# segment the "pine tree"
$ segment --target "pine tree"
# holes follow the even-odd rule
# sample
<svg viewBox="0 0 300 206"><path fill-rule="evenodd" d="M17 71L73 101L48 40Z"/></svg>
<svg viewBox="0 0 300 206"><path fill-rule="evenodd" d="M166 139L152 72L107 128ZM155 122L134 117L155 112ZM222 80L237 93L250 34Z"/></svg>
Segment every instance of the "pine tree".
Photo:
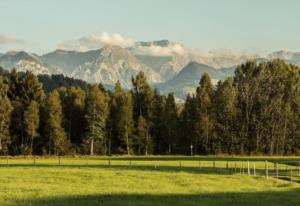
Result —
<svg viewBox="0 0 300 206"><path fill-rule="evenodd" d="M66 132L67 130L67 135L68 139L75 147L75 151L78 151L78 146L82 144L82 140L84 133L85 124L84 115L85 93L80 87L73 87L73 86L69 88L61 88L57 90L60 94L64 116L64 127Z"/></svg>
<svg viewBox="0 0 300 206"><path fill-rule="evenodd" d="M213 117L212 110L213 92L213 88L210 77L207 73L204 73L200 81L200 85L197 88L196 93L197 109L196 114L197 112L196 128L197 142L201 143L200 144L201 149L203 153L207 153L211 152L212 148L213 140Z"/></svg>
<svg viewBox="0 0 300 206"><path fill-rule="evenodd" d="M126 92L123 90L119 81L118 80L115 86L115 89L112 95L110 118L111 118L112 132L111 130L113 143L112 145L117 151L123 153L124 149L128 155L131 153L132 138L133 126L133 109L132 96L130 92Z"/></svg>
<svg viewBox="0 0 300 206"><path fill-rule="evenodd" d="M45 97L45 96L42 85L34 74L30 72L26 72L23 78L22 79L22 85L20 89L21 94L20 98L22 103L26 106L28 106L32 100L37 102L40 103L42 102Z"/></svg>
<svg viewBox="0 0 300 206"><path fill-rule="evenodd" d="M7 84L4 81L3 77L1 75L0 78L0 153L6 153L8 152L8 148L10 141L10 135L9 128L11 119L10 118L10 114L12 110L11 102L10 101L7 96L8 88L9 88Z"/></svg>
<svg viewBox="0 0 300 206"><path fill-rule="evenodd" d="M164 95L160 95L156 89L154 92L153 105L151 119L152 125L151 130L150 132L153 138L154 149L154 153L157 154L164 154L166 151L165 135L166 133L165 121L164 116L165 108L166 99Z"/></svg>
<svg viewBox="0 0 300 206"><path fill-rule="evenodd" d="M190 147L192 146L194 150L193 152L194 154L198 154L198 146L199 142L197 136L197 123L196 125L197 117L197 102L195 97L188 94L182 111L180 115L180 124L179 129L180 127L179 138L179 145L181 145L180 149L179 147L180 152L184 153L185 154L190 154Z"/></svg>
<svg viewBox="0 0 300 206"><path fill-rule="evenodd" d="M234 84L233 78L230 77L223 82L219 82L216 90L214 104L215 118L215 127L217 134L218 139L215 140L218 148L217 149L218 152L228 153L229 154L238 152L238 146L237 148L238 141L237 130L236 126L238 110L237 105L238 104L237 99L237 90Z"/></svg>
<svg viewBox="0 0 300 206"><path fill-rule="evenodd" d="M11 101L13 106L12 117L12 121L13 123L11 127L11 131L13 139L12 140L13 153L17 154L21 153L26 154L30 150L27 143L31 141L28 135L26 135L24 120L24 113L26 109L32 101L36 101L39 105L44 101L45 95L43 90L42 85L38 80L36 76L30 72L22 73L18 73L14 68L11 73L8 75L9 87L8 95Z"/></svg>
<svg viewBox="0 0 300 206"><path fill-rule="evenodd" d="M150 133L153 123L151 122L153 109L153 102L154 92L153 90L148 83L144 73L140 71L136 77L132 79L133 86L133 90L132 95L133 93L134 107L134 118L136 126L141 115L144 119L145 119L147 128L146 130L147 134L147 139L148 145L147 143L146 151L147 153L152 152L153 148L152 149L152 144L149 143L152 142Z"/></svg>
<svg viewBox="0 0 300 206"><path fill-rule="evenodd" d="M94 85L89 88L87 92L85 107L86 130L86 137L85 139L86 143L90 145L90 155L94 155L95 149L95 145L97 142L99 146L103 151L103 146L105 139L105 133L106 121L108 113L108 107L107 102L108 102L106 93L105 93L100 89L98 85Z"/></svg>
<svg viewBox="0 0 300 206"><path fill-rule="evenodd" d="M165 142L166 140L168 154L171 154L177 142L178 132L178 118L176 105L174 95L172 94L168 94L168 96L166 100L166 104L164 113L165 125L166 132L165 135Z"/></svg>
<svg viewBox="0 0 300 206"><path fill-rule="evenodd" d="M139 116L136 130L136 143L138 147L138 154L142 154L144 150L144 154L147 155L148 153L148 147L149 141L147 129L148 127L146 121L143 116Z"/></svg>
<svg viewBox="0 0 300 206"><path fill-rule="evenodd" d="M68 151L69 147L69 142L68 142L66 133L63 127L62 126L63 116L61 103L60 98L58 91L55 90L49 94L46 101L45 108L46 116L46 120L45 133L48 138L48 145L49 155L53 150L55 155L59 155L64 154Z"/></svg>
<svg viewBox="0 0 300 206"><path fill-rule="evenodd" d="M131 151L132 140L133 130L133 113L132 94L129 92L128 92L123 96L121 106L122 104L122 109L120 114L122 114L122 117L120 123L120 128L122 133L123 141L126 145L127 156L128 155L130 155Z"/></svg>
<svg viewBox="0 0 300 206"><path fill-rule="evenodd" d="M33 149L33 143L35 138L39 137L39 133L37 131L39 127L39 123L40 119L39 114L39 106L37 102L33 100L32 100L24 113L24 118L25 130L30 139L30 155L32 155Z"/></svg>

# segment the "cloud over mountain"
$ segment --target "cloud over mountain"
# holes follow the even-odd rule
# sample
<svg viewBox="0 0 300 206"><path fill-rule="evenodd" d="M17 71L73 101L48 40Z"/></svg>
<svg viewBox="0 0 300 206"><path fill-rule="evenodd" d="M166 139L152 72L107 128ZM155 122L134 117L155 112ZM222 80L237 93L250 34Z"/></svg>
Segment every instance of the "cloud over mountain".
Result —
<svg viewBox="0 0 300 206"><path fill-rule="evenodd" d="M179 44L175 43L167 46L155 45L144 46L146 45L137 45L134 50L135 53L141 55L161 56L170 56L178 54L179 55L185 55L187 52L187 50L182 46Z"/></svg>
<svg viewBox="0 0 300 206"><path fill-rule="evenodd" d="M0 44L24 44L25 42L24 40L16 38L12 36L4 35L0 35Z"/></svg>
<svg viewBox="0 0 300 206"><path fill-rule="evenodd" d="M67 41L62 43L58 45L58 49L70 50L85 51L97 49L101 48L106 45L111 45L123 47L128 47L133 46L135 42L132 38L126 37L123 36L117 33L112 34L106 33L108 32L104 32L100 34L93 34L89 36L85 37L83 37L75 41Z"/></svg>

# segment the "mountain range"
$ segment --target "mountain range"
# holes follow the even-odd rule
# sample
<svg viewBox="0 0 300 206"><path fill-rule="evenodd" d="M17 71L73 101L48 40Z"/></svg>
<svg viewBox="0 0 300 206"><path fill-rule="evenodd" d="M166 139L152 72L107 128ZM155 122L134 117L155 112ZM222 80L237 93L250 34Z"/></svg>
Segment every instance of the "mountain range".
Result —
<svg viewBox="0 0 300 206"><path fill-rule="evenodd" d="M235 66L251 59L266 60L278 58L290 63L295 64L300 66L300 52L279 51L268 54L265 58L259 55L247 54L236 54L228 51L206 52L201 52L184 46L178 43L172 42L168 40L159 40L161 41L137 42L132 46L125 48L114 45L106 45L100 49L87 51L83 52L77 51L57 50L43 55L39 55L23 51L11 51L0 55L0 67L10 71L13 67L18 71L30 71L37 75L40 74L61 74L70 77L83 80L89 83L101 83L110 88L118 79L125 88L131 88L131 77L136 75L139 71L143 71L148 79L148 81L162 93L174 92L178 98L185 98L186 94L194 91L201 77L204 72L208 73L212 79L214 83L234 74Z"/></svg>

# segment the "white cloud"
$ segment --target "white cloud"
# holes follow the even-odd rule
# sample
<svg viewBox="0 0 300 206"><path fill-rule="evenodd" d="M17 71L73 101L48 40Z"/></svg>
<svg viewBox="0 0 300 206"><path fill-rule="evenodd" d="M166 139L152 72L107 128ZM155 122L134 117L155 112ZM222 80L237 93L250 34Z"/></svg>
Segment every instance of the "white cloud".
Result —
<svg viewBox="0 0 300 206"><path fill-rule="evenodd" d="M161 56L171 56L175 54L181 55L185 55L187 52L187 50L179 44L174 43L165 47L163 46L154 45L148 46L137 46L134 50L135 53L138 54L144 55Z"/></svg>
<svg viewBox="0 0 300 206"><path fill-rule="evenodd" d="M0 35L0 44L24 44L25 42L24 40L15 38L15 37L4 35Z"/></svg>
<svg viewBox="0 0 300 206"><path fill-rule="evenodd" d="M131 38L127 37L123 37L122 35L116 33L114 34L110 34L106 32L104 32L100 34L94 34L87 37L83 37L76 41L70 41L64 42L58 45L58 49L71 50L75 50L84 51L102 48L105 45L115 45L123 47L129 47L134 45L135 41Z"/></svg>

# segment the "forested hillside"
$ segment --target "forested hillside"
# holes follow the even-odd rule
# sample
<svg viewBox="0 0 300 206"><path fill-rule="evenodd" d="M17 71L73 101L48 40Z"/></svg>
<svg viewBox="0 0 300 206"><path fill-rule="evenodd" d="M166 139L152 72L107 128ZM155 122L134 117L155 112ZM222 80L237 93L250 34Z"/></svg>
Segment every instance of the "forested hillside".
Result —
<svg viewBox="0 0 300 206"><path fill-rule="evenodd" d="M83 82L72 79L66 81L62 76L42 76L38 78L30 72L24 73L17 73L14 69L9 73L1 72L0 79L0 154L16 155L21 154L53 154L57 155L74 154L180 154L216 154L220 153L235 154L268 154L273 155L300 154L300 73L298 67L287 64L280 60L259 63L251 61L237 67L234 76L226 79L213 86L211 79L207 73L199 77L199 84L194 94L188 95L184 104L176 104L172 93L167 95L161 95L149 85L143 72L132 78L132 90L124 90L120 82L116 82L114 92L108 91L100 84L88 85Z"/></svg>

